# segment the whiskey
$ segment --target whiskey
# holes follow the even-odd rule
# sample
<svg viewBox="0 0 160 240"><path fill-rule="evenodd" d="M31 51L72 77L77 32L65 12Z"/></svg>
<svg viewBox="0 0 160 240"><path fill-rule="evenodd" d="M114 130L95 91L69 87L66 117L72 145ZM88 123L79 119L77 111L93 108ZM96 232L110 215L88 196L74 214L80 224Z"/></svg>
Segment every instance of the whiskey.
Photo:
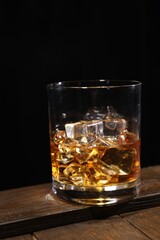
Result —
<svg viewBox="0 0 160 240"><path fill-rule="evenodd" d="M86 141L85 136L81 136L81 141L76 139L67 137L66 132L62 130L58 130L50 135L51 158L52 166L52 175L53 179L60 183L85 187L102 187L111 185L116 184L120 184L126 182L130 182L134 181L139 177L140 171L140 141L134 133L129 132L125 130L117 136L93 136L90 134L89 139L93 139L90 142Z"/></svg>

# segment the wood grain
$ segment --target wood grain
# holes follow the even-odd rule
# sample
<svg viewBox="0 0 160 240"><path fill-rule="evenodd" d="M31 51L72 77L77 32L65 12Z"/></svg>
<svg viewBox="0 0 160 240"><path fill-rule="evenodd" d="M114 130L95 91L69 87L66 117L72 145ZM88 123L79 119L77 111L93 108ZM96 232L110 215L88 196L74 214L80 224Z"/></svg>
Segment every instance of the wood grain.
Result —
<svg viewBox="0 0 160 240"><path fill-rule="evenodd" d="M139 196L130 202L116 207L90 207L78 204L65 201L52 194L51 189L51 183L44 184L26 187L17 189L13 189L0 192L0 238L30 233L36 231L45 229L84 221L92 219L97 219L106 218L113 215L120 214L132 211L159 206L160 204L160 165L142 169L142 187Z"/></svg>
<svg viewBox="0 0 160 240"><path fill-rule="evenodd" d="M155 207L155 208L143 210L138 211L130 213L127 213L122 215L127 221L138 229L151 239L158 240L160 239L160 207Z"/></svg>
<svg viewBox="0 0 160 240"><path fill-rule="evenodd" d="M9 238L1 239L4 240L39 240L34 238L33 238L31 234L26 234L28 235L23 235Z"/></svg>
<svg viewBox="0 0 160 240"><path fill-rule="evenodd" d="M112 240L114 239L119 240L148 240L150 239L131 225L118 216L114 216L107 219L102 220L92 220L84 222L59 227L41 231L34 233L35 236L40 240L49 240L53 239L64 240L85 240L83 239L92 240L101 240L99 239L105 240L103 239Z"/></svg>

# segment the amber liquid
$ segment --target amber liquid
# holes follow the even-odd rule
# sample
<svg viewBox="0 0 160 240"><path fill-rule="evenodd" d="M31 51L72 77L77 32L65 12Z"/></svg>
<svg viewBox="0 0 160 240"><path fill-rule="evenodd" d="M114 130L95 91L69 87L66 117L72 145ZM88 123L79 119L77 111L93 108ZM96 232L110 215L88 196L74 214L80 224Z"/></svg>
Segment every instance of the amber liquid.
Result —
<svg viewBox="0 0 160 240"><path fill-rule="evenodd" d="M135 134L126 131L123 135L123 139L120 138L113 142L112 139L97 139L97 141L93 143L82 143L70 138L66 138L64 131L58 131L50 136L51 157L52 165L52 176L55 181L65 185L73 185L83 187L89 187L93 188L109 186L132 182L139 178L140 172L140 141ZM111 144L107 143L111 140Z"/></svg>

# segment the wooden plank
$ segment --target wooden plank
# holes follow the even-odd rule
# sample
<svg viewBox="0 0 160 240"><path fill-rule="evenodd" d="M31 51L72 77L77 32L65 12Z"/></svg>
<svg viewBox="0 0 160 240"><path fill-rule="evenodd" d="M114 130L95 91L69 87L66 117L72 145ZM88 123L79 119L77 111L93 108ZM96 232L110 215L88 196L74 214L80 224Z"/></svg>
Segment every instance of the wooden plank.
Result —
<svg viewBox="0 0 160 240"><path fill-rule="evenodd" d="M138 229L151 239L158 240L160 239L160 207L156 207L150 209L135 211L137 212L127 213L122 215L127 221Z"/></svg>
<svg viewBox="0 0 160 240"><path fill-rule="evenodd" d="M151 195L153 194L160 193L160 165L156 165L158 166L151 166L144 168L142 168L142 172L141 176L142 182L141 187L141 191L139 195L139 197L147 195Z"/></svg>
<svg viewBox="0 0 160 240"><path fill-rule="evenodd" d="M63 200L52 194L51 189L51 183L47 184L38 185L15 189L4 191L0 193L0 224L6 224L10 222L13 222L21 220L26 220L35 218L39 218L53 214L58 214L80 209L86 206L82 206L78 204L74 204Z"/></svg>
<svg viewBox="0 0 160 240"><path fill-rule="evenodd" d="M114 240L112 239L121 240L148 240L150 239L131 225L118 216L114 216L107 219L93 220L73 224L45 230L33 233L39 240L49 240L53 239L64 240L76 240L85 239L90 240L101 239Z"/></svg>
<svg viewBox="0 0 160 240"><path fill-rule="evenodd" d="M10 238L6 238L1 240L36 240L34 237L32 237L32 235L28 234L27 235L21 235L22 236L10 237ZM37 240L38 240L38 239Z"/></svg>
<svg viewBox="0 0 160 240"><path fill-rule="evenodd" d="M23 234L25 234L43 229L79 222L96 218L105 218L114 215L131 211L136 211L140 209L147 208L160 205L160 165L142 169L142 187L139 196L130 202L116 207L105 207L101 208L97 207L90 207L78 204L65 201L59 198L51 193L51 183L15 189L8 190L0 192L0 238L1 238Z"/></svg>

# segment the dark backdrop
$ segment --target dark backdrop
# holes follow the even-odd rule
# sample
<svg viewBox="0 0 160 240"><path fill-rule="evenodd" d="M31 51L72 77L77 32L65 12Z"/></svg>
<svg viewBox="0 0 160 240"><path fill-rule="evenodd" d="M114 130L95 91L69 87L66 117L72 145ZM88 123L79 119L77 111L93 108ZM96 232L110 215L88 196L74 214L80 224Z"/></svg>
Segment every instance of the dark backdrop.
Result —
<svg viewBox="0 0 160 240"><path fill-rule="evenodd" d="M159 45L160 40L159 33L159 26L160 6L159 1L140 1L136 0L126 1L24 1L4 3L1 9L2 23L1 31L2 35L2 58L3 66L1 82L1 134L0 181L0 188L4 189L37 184L51 181L51 175L48 130L47 96L46 91L46 84L53 81L103 78L116 79L136 79L142 82L142 151L141 162L143 167L160 163L159 152L159 143L160 129L159 124L159 85L160 76Z"/></svg>

